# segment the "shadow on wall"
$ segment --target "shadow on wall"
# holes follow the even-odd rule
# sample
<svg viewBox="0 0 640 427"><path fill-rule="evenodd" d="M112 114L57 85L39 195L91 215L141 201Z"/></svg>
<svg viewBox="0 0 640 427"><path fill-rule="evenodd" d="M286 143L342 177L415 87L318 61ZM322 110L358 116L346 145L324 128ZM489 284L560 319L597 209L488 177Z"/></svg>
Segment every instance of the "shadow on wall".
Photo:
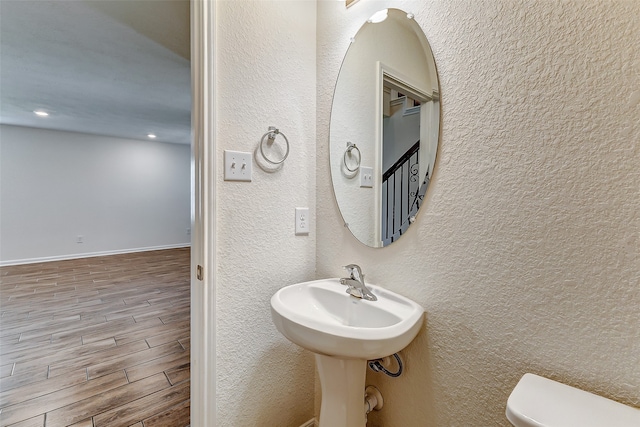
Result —
<svg viewBox="0 0 640 427"><path fill-rule="evenodd" d="M315 380L314 370L315 362L312 353L299 347L292 343L285 342L283 337L281 342L275 343L259 357L260 364L249 369L239 377L249 379L243 387L242 397L237 405L243 409L237 409L248 414L238 413L231 425L245 425L284 426L298 427L311 419L314 413L314 396L313 389L304 385ZM300 390L310 390L309 395L300 395Z"/></svg>

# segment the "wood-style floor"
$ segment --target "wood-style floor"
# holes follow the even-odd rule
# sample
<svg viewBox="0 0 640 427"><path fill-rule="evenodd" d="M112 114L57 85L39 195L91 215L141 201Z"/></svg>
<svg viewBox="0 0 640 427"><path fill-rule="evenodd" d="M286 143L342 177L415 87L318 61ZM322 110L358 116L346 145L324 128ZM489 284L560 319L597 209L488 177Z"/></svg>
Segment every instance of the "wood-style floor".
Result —
<svg viewBox="0 0 640 427"><path fill-rule="evenodd" d="M0 271L0 426L40 427L69 426L80 427L119 426L152 427L160 426L181 427L189 425L190 395L190 254L187 248L3 267Z"/></svg>

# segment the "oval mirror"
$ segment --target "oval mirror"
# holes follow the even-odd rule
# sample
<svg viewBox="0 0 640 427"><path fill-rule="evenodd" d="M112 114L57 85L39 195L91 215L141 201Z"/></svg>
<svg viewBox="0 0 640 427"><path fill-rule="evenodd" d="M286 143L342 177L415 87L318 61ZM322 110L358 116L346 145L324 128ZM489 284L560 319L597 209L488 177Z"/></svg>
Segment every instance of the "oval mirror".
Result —
<svg viewBox="0 0 640 427"><path fill-rule="evenodd" d="M346 54L338 76L332 105L330 127L330 163L334 193L345 223L356 238L370 247L384 247L399 239L414 221L426 192L434 167L440 132L439 84L434 58L425 35L411 15L398 9L386 9L377 13L360 28Z"/></svg>

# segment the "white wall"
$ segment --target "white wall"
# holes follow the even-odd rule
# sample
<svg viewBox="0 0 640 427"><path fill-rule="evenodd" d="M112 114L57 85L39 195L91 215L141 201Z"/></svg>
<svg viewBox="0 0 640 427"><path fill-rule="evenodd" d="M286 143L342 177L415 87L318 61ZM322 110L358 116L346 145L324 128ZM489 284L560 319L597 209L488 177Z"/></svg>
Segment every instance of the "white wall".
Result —
<svg viewBox="0 0 640 427"><path fill-rule="evenodd" d="M360 263L370 282L384 285L421 303L426 308L426 327L403 353L407 370L400 379L387 379L378 374L370 374L367 382L378 384L386 401L383 410L369 416L370 426L398 427L508 425L503 412L510 392L524 372L535 372L639 407L640 403L640 242L640 150L640 61L640 1L570 1L514 2L510 0L377 1L363 0L346 10L341 2L318 1L318 24L317 273L320 278L338 276L344 263ZM371 249L359 244L343 226L331 189L328 138L332 90L349 39L374 11L391 5L415 13L432 46L440 76L443 123L441 147L426 201L409 233L385 249Z"/></svg>
<svg viewBox="0 0 640 427"><path fill-rule="evenodd" d="M0 129L0 262L4 264L50 259L77 257L89 254L118 252L138 249L188 245L191 239L186 230L190 227L190 145L183 145L131 140L84 134L2 125ZM78 234L83 236L83 243L76 243Z"/></svg>
<svg viewBox="0 0 640 427"><path fill-rule="evenodd" d="M216 129L218 170L216 219L217 227L216 321L217 427L258 426L299 426L313 416L314 400L314 367L312 355L286 340L273 326L270 311L270 297L282 286L315 278L315 117L316 1L217 1L216 20L217 53L215 51L217 116ZM253 163L253 180L249 182L225 182L222 175L224 149L253 152L270 125L278 127L290 140L291 151L281 170L269 174ZM295 207L310 207L312 230L308 236L296 236L294 228Z"/></svg>
<svg viewBox="0 0 640 427"><path fill-rule="evenodd" d="M403 107L400 107L392 116L383 119L384 129L383 140L390 141L394 143L383 144L383 154L382 171L385 172L399 160L414 144L420 140L420 113L407 115L403 115Z"/></svg>

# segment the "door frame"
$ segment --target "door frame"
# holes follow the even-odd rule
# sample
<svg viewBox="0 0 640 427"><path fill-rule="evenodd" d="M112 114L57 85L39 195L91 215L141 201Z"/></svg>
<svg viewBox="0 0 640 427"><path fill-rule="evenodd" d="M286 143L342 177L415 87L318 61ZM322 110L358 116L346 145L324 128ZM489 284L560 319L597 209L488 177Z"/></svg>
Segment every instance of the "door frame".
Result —
<svg viewBox="0 0 640 427"><path fill-rule="evenodd" d="M191 362L190 368L191 426L216 426L216 342L215 338L216 322L215 312L216 228L215 201L217 168L216 161L215 121L216 117L214 92L215 86L215 10L216 2L212 0L190 0L191 12L191 72L192 116L191 197L192 214L191 271ZM198 272L200 266L200 278Z"/></svg>

